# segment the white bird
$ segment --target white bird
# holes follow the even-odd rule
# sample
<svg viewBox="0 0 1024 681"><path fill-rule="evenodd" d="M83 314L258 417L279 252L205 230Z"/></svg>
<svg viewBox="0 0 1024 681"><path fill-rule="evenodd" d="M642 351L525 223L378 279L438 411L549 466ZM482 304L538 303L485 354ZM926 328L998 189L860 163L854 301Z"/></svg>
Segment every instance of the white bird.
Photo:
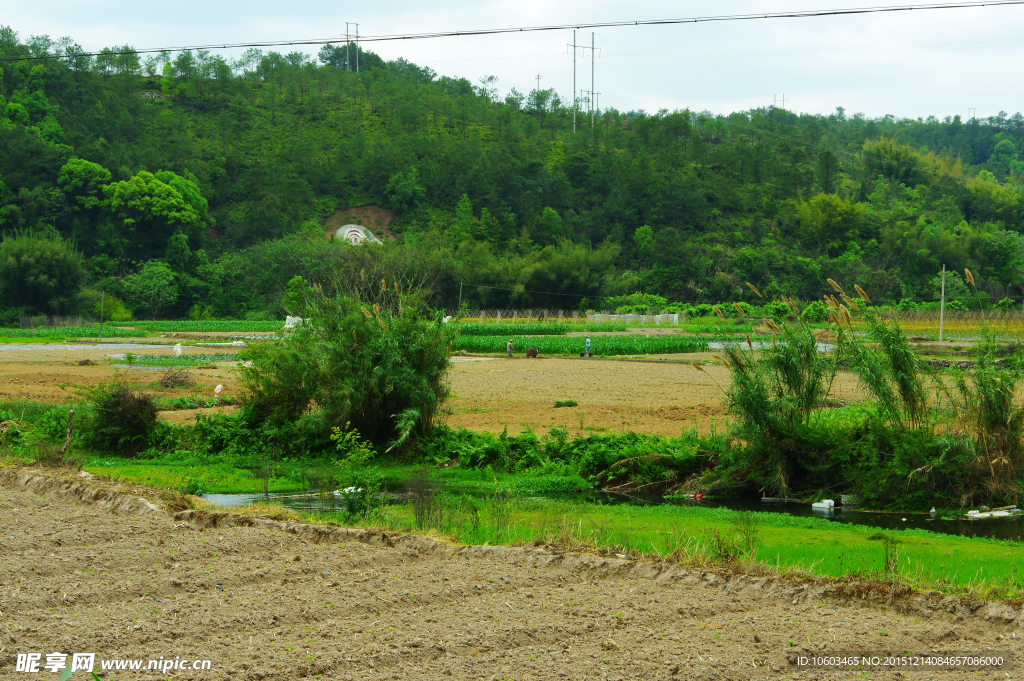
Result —
<svg viewBox="0 0 1024 681"><path fill-rule="evenodd" d="M223 387L223 385L217 385L214 390L216 394L218 394L222 391Z"/></svg>
<svg viewBox="0 0 1024 681"><path fill-rule="evenodd" d="M934 506L930 511L931 514L935 514L936 513L936 509Z"/></svg>
<svg viewBox="0 0 1024 681"><path fill-rule="evenodd" d="M905 516L903 519L902 517L902 521L904 521L905 523L906 519Z"/></svg>

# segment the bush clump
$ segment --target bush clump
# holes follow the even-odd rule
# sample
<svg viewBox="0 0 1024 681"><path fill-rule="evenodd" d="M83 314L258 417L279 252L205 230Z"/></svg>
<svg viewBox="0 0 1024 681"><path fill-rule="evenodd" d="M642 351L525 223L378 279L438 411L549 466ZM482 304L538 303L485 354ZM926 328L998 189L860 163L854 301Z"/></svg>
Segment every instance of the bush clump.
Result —
<svg viewBox="0 0 1024 681"><path fill-rule="evenodd" d="M97 446L105 450L128 455L134 454L147 448L157 423L157 407L151 396L133 389L123 377L117 375L111 384L104 383L88 393L95 406L91 426L92 436Z"/></svg>

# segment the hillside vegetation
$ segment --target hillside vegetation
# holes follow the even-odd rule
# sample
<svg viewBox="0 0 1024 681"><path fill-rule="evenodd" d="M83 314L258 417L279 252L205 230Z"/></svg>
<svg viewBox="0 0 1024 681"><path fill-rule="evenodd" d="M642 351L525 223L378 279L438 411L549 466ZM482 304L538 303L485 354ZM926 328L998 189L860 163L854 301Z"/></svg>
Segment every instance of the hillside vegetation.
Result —
<svg viewBox="0 0 1024 681"><path fill-rule="evenodd" d="M959 274L947 279L947 292L963 306L1021 296L1024 161L1019 159L1024 117L1000 115L986 120L867 118L838 109L827 117L766 108L724 115L689 111L600 111L595 124L573 133L571 105L551 90L500 96L493 78L476 83L436 75L431 69L362 52L360 73L347 70L344 47L326 47L316 56L249 51L235 61L204 51L142 58L135 54L86 57L72 39L28 38L0 28L0 58L0 81L0 306L7 324L27 313L96 315L100 289L122 313L149 318L274 318L287 311L287 283L295 277L355 296L380 280L425 290L429 304L452 309L460 299L471 307L577 309L618 307L615 297L643 291L647 306L754 299L744 282L754 283L769 298L820 299L827 277L862 283L881 303L934 299L939 269L974 271L981 297L971 296ZM372 205L393 211L385 247L352 248L326 238L324 221L339 210Z"/></svg>

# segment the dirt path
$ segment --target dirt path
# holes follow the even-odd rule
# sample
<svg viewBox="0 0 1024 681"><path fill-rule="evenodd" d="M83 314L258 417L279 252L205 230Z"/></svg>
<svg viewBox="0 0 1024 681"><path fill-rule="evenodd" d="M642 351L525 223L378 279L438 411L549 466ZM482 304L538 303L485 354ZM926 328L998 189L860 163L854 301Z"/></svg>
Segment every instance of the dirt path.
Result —
<svg viewBox="0 0 1024 681"><path fill-rule="evenodd" d="M14 671L18 654L92 652L98 659L210 659L209 671L174 671L168 678L269 680L328 679L706 679L711 680L856 678L861 676L788 667L789 655L811 652L913 650L1022 652L1013 619L1022 613L1002 604L946 613L942 604L916 598L909 614L866 605L866 600L830 598L813 584L704 573L675 567L499 547L450 547L422 538L391 539L392 547L319 538L286 523L209 527L152 510L132 498L107 497L102 503L122 506L122 515L60 493L62 488L44 481L29 484L5 472L0 490L0 626L0 676L23 678ZM143 672L112 672L102 679L155 678ZM928 672L922 679L964 679L964 672ZM986 672L969 678L1018 678L1012 674ZM895 672L872 673L870 679L907 678ZM43 673L24 678L57 678Z"/></svg>
<svg viewBox="0 0 1024 681"><path fill-rule="evenodd" d="M542 433L555 426L563 426L573 435L610 430L629 430L675 436L692 427L706 434L714 425L721 433L726 417L722 389L729 386L730 372L720 365L705 365L702 372L682 361L647 362L597 359L517 359L457 363L452 375L453 414L448 421L450 425L500 433L507 425L510 433L518 433L528 427ZM841 401L865 397L852 373L842 372L834 383L831 398ZM702 353L691 355L673 355L674 359L710 360L713 355ZM575 399L579 407L555 408L554 402Z"/></svg>

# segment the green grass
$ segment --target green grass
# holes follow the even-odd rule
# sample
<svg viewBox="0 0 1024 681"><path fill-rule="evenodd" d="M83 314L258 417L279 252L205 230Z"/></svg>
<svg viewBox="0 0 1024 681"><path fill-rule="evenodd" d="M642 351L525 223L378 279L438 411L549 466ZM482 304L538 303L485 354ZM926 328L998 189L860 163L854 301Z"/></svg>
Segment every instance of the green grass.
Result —
<svg viewBox="0 0 1024 681"><path fill-rule="evenodd" d="M99 325L84 327L73 327L22 329L0 328L0 338L7 339L45 339L51 341L69 340L79 338L97 338L101 335ZM127 338L140 336L139 332L128 329L117 328L105 323L102 333L102 338Z"/></svg>
<svg viewBox="0 0 1024 681"><path fill-rule="evenodd" d="M132 357L130 363L137 366L158 367L179 368L205 366L212 365L216 362L229 361L239 361L236 353L197 354L176 356L170 354L164 355L146 355L130 353ZM113 359L112 362L119 364L129 363L127 356L123 359Z"/></svg>
<svg viewBox="0 0 1024 681"><path fill-rule="evenodd" d="M82 469L97 475L149 486L164 488L187 489L191 483L201 482L201 487L192 487L205 493L246 494L261 492L263 482L248 470L223 463L179 464L155 463L151 461L135 461L113 457L100 457L89 460ZM300 479L285 475L270 479L270 492L284 492L296 490L301 484Z"/></svg>
<svg viewBox="0 0 1024 681"><path fill-rule="evenodd" d="M1024 547L1015 542L954 536L913 529L893 532L813 518L757 512L759 540L755 557L761 562L784 569L797 569L815 575L837 577L878 575L886 563L884 543L878 539L885 534L897 540L900 578L920 587L951 585L959 589L977 589L980 593L1018 587L1024 567ZM610 549L632 556L668 556L679 548L693 555L706 551L714 532L726 537L735 534L738 512L720 508L583 504L549 500L512 502L508 510L508 524L500 528L487 521L489 502L475 502L484 521L474 528L466 511L473 502L463 499L455 503L450 514L451 522L438 528L468 544L508 544L555 543L570 529L578 544ZM411 506L394 506L386 508L380 522L396 530L413 528Z"/></svg>
<svg viewBox="0 0 1024 681"><path fill-rule="evenodd" d="M599 356L612 356L703 352L708 349L708 339L689 336L656 336L630 335L628 336L602 336L592 338L592 352ZM541 355L577 355L584 350L584 339L580 337L568 337L546 336L529 338L520 336L512 339L517 353L524 354L527 348L536 347ZM508 336L460 336L455 343L455 349L470 352L496 354L505 353Z"/></svg>
<svg viewBox="0 0 1024 681"><path fill-rule="evenodd" d="M284 320L276 321L220 320L195 321L191 320L170 320L166 321L134 321L121 323L122 326L130 326L140 330L153 331L210 332L234 331L245 332L267 332L280 330L284 325Z"/></svg>

